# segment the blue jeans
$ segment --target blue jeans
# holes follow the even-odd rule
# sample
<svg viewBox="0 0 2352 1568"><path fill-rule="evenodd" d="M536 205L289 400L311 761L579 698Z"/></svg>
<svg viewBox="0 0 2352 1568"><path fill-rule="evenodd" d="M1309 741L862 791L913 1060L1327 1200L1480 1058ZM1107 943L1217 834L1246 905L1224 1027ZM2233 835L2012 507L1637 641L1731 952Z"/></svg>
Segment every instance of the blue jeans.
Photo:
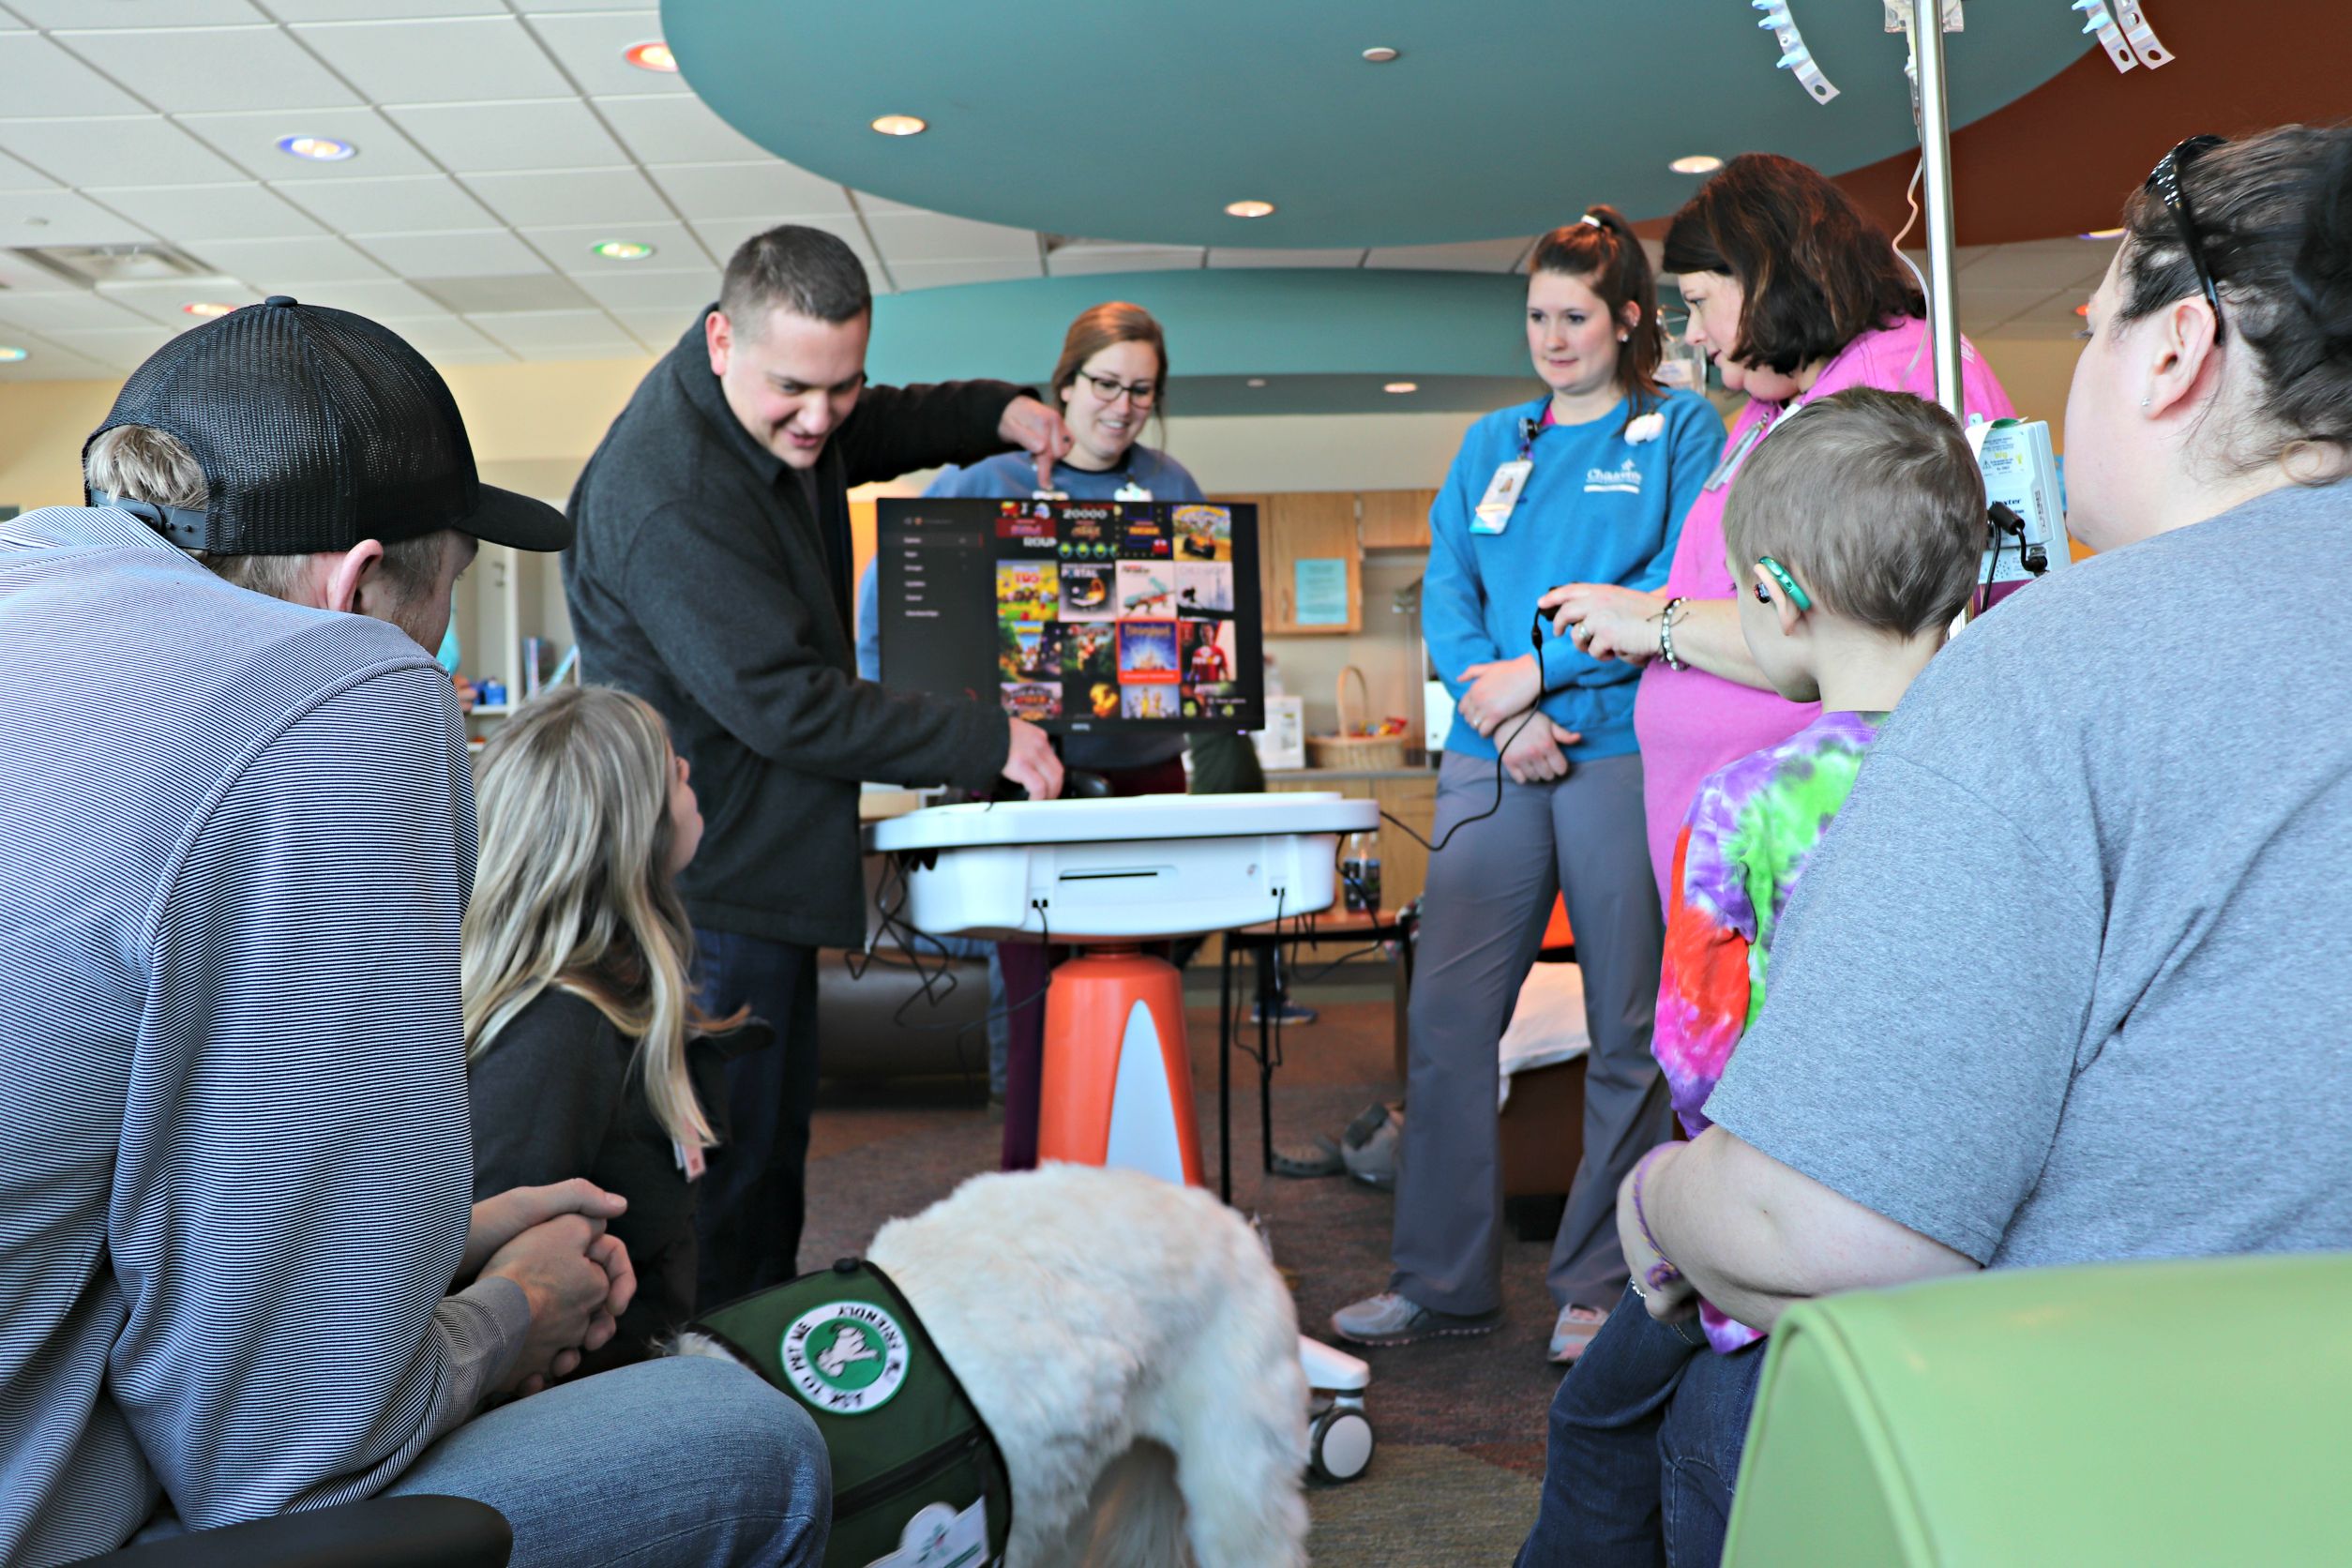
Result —
<svg viewBox="0 0 2352 1568"><path fill-rule="evenodd" d="M704 1310L794 1277L805 1209L806 1165L818 1070L816 954L814 948L706 928L696 928L701 1006L715 1018L746 1006L776 1032L773 1046L731 1058L725 1064L728 1098L722 1141L711 1152L697 1207L698 1304Z"/></svg>
<svg viewBox="0 0 2352 1568"><path fill-rule="evenodd" d="M1726 1357L1712 1353L1696 1319L1670 1325L1653 1319L1630 1287L1558 1389L1551 1410L1546 1469L1538 1520L1516 1560L1519 1568L1713 1568L1720 1559L1741 1451L1765 1348L1761 1343Z"/></svg>
<svg viewBox="0 0 2352 1568"><path fill-rule="evenodd" d="M595 1568L623 1564L688 1568L815 1568L823 1559L832 1511L829 1459L822 1440L801 1405L739 1365L701 1357L645 1362L565 1384L493 1410L449 1433L427 1450L384 1493L457 1495L487 1502L506 1517L516 1536L511 1568Z"/></svg>

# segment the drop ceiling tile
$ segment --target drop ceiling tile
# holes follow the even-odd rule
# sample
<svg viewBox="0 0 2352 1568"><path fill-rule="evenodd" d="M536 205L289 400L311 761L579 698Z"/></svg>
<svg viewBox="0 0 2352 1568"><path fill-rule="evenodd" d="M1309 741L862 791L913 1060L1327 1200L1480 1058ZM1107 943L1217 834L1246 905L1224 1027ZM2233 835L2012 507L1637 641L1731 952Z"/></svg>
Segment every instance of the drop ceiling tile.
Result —
<svg viewBox="0 0 2352 1568"><path fill-rule="evenodd" d="M2057 290L2078 287L2087 294L2104 272L2115 249L2115 242L2089 242L2063 239L1991 247L1967 265L1958 275L1962 287Z"/></svg>
<svg viewBox="0 0 2352 1568"><path fill-rule="evenodd" d="M225 304L234 308L259 303L266 291L251 288L239 279L219 277L203 277L173 280L99 284L98 293L105 298L176 333L206 318L190 316L183 308L191 303Z"/></svg>
<svg viewBox="0 0 2352 1568"><path fill-rule="evenodd" d="M451 172L462 174L523 170L563 170L624 164L630 159L579 99L400 107L388 112L397 124Z"/></svg>
<svg viewBox="0 0 2352 1568"><path fill-rule="evenodd" d="M722 275L717 268L705 267L692 270L675 269L654 272L628 271L579 277L579 286L598 303L622 315L634 312L648 312L674 317L682 332L686 315L716 298Z"/></svg>
<svg viewBox="0 0 2352 1568"><path fill-rule="evenodd" d="M1228 248L1211 248L1207 264L1211 268L1253 267L1325 267L1354 268L1362 265L1365 251L1359 249L1302 249Z"/></svg>
<svg viewBox="0 0 2352 1568"><path fill-rule="evenodd" d="M452 178L437 174L424 177L364 178L329 183L306 181L278 191L339 232L455 231L493 227L498 220Z"/></svg>
<svg viewBox="0 0 2352 1568"><path fill-rule="evenodd" d="M638 268L668 263L672 266L706 259L695 234L676 222L640 221L590 227L556 226L524 228L518 231L526 241L554 263L558 270L581 278L607 278L624 275ZM633 263L596 257L591 248L607 239L626 239L654 246L655 255Z"/></svg>
<svg viewBox="0 0 2352 1568"><path fill-rule="evenodd" d="M628 64L625 52L637 43L662 39L663 32L658 10L647 6L638 10L580 13L566 16L541 16L531 19L531 29L580 89L592 96L691 96L692 91L681 74L651 71Z"/></svg>
<svg viewBox="0 0 2352 1568"><path fill-rule="evenodd" d="M27 348L31 354L24 360L0 363L0 382L38 382L78 380L119 380L120 372L113 368L43 341L34 341L13 345Z"/></svg>
<svg viewBox="0 0 2352 1568"><path fill-rule="evenodd" d="M1516 238L1440 245L1376 248L1366 252L1364 264L1365 267L1481 272L1506 272L1515 271L1531 245L1530 238Z"/></svg>
<svg viewBox="0 0 2352 1568"><path fill-rule="evenodd" d="M188 114L178 122L256 177L279 183L324 184L434 173L434 166L385 117L363 107ZM277 145L279 139L296 134L340 140L356 149L351 159L322 161L290 156Z"/></svg>
<svg viewBox="0 0 2352 1568"><path fill-rule="evenodd" d="M355 103L353 92L278 27L138 28L57 34L57 40L157 108L173 113L331 107Z"/></svg>
<svg viewBox="0 0 2352 1568"><path fill-rule="evenodd" d="M10 299L32 294L82 294L87 292L81 283L61 278L6 250L0 250L0 299ZM0 206L0 232L7 229L4 206ZM39 243L19 238L14 243Z"/></svg>
<svg viewBox="0 0 2352 1568"><path fill-rule="evenodd" d="M889 266L892 277L900 291L1041 277L1044 269L1033 256L1025 262L1013 259L895 262Z"/></svg>
<svg viewBox="0 0 2352 1568"><path fill-rule="evenodd" d="M0 293L0 322L37 333L57 330L128 329L152 324L148 317L130 308L90 292L20 295L12 292Z"/></svg>
<svg viewBox="0 0 2352 1568"><path fill-rule="evenodd" d="M448 233L355 234L350 236L361 249L402 277L524 275L548 271L548 264L506 229Z"/></svg>
<svg viewBox="0 0 2352 1568"><path fill-rule="evenodd" d="M23 116L133 114L146 112L151 107L102 77L83 61L47 38L32 33L0 34L0 83L7 83L7 107L12 114Z"/></svg>
<svg viewBox="0 0 2352 1568"><path fill-rule="evenodd" d="M616 353L637 353L641 346L601 310L478 314L468 318L471 324L507 348L525 354L552 350L593 349Z"/></svg>
<svg viewBox="0 0 2352 1568"><path fill-rule="evenodd" d="M293 23L507 14L502 0L267 0L271 10L280 22Z"/></svg>
<svg viewBox="0 0 2352 1568"><path fill-rule="evenodd" d="M852 210L845 187L776 158L760 161L652 165L645 172L690 222L713 219L783 217L790 214L830 214L846 217Z"/></svg>
<svg viewBox="0 0 2352 1568"><path fill-rule="evenodd" d="M744 241L776 224L765 219L738 219L693 223L692 228L722 266ZM871 274L876 268L876 259L856 219L851 216L804 215L780 221L790 221L827 232L843 240Z"/></svg>
<svg viewBox="0 0 2352 1568"><path fill-rule="evenodd" d="M428 315L407 316L376 316L379 321L421 352L432 356L465 351L490 353L504 358L506 353L461 319L443 311Z"/></svg>
<svg viewBox="0 0 2352 1568"><path fill-rule="evenodd" d="M93 188L89 195L150 229L172 244L192 247L207 240L289 237L321 233L320 224L258 183Z"/></svg>
<svg viewBox="0 0 2352 1568"><path fill-rule="evenodd" d="M92 186L118 180L130 172L139 179L161 182L222 182L239 179L244 173L171 122L155 115L123 117L0 120L0 147L67 186Z"/></svg>
<svg viewBox="0 0 2352 1568"><path fill-rule="evenodd" d="M1197 247L1103 247L1090 246L1066 246L1048 253L1046 264L1049 275L1065 276L1141 271L1197 269L1203 264L1204 249Z"/></svg>
<svg viewBox="0 0 2352 1568"><path fill-rule="evenodd" d="M415 276L410 280L443 309L460 314L500 314L530 311L585 310L595 304L570 279L552 272L539 274L478 277L448 276Z"/></svg>
<svg viewBox="0 0 2352 1568"><path fill-rule="evenodd" d="M502 219L515 225L575 225L593 220L607 225L670 220L672 214L643 174L632 167L472 175L465 180L466 187Z"/></svg>
<svg viewBox="0 0 2352 1568"><path fill-rule="evenodd" d="M213 241L202 247L202 260L222 272L248 280L268 292L294 292L294 286L383 279L386 270L337 236L311 236L289 239Z"/></svg>
<svg viewBox="0 0 2352 1568"><path fill-rule="evenodd" d="M11 158L0 153L0 193L63 188L59 181Z"/></svg>
<svg viewBox="0 0 2352 1568"><path fill-rule="evenodd" d="M652 352L665 353L683 338L689 328L699 325L699 311L716 294L715 280L710 291L700 304L676 310L616 310L612 313L628 332Z"/></svg>
<svg viewBox="0 0 2352 1568"><path fill-rule="evenodd" d="M34 27L64 29L104 29L265 23L269 19L246 0L144 0L137 6L95 4L90 0L10 0L9 8Z"/></svg>
<svg viewBox="0 0 2352 1568"><path fill-rule="evenodd" d="M1039 251L1035 232L930 213L887 212L867 214L866 221L876 245L890 262L1002 260L1027 258L1033 263Z"/></svg>
<svg viewBox="0 0 2352 1568"><path fill-rule="evenodd" d="M898 203L867 191L854 191L857 207L862 211L868 214L890 212L895 213L913 213L927 210Z"/></svg>
<svg viewBox="0 0 2352 1568"><path fill-rule="evenodd" d="M157 237L133 218L118 216L82 195L61 190L0 194L0 247L41 247L112 244L150 241ZM113 205L110 197L101 199Z"/></svg>
<svg viewBox="0 0 2352 1568"><path fill-rule="evenodd" d="M423 315L439 310L437 303L405 281L390 279L339 280L299 285L290 283L281 292L293 294L306 302L334 307L379 320Z"/></svg>
<svg viewBox="0 0 2352 1568"><path fill-rule="evenodd" d="M2073 294L2043 288L1992 288L1970 286L1964 274L1956 297L1961 328L1969 333L1995 325L2051 302L2063 302L2069 309L2079 299Z"/></svg>
<svg viewBox="0 0 2352 1568"><path fill-rule="evenodd" d="M517 8L527 14L563 14L587 12L644 9L644 0L520 0Z"/></svg>
<svg viewBox="0 0 2352 1568"><path fill-rule="evenodd" d="M158 324L150 327L92 331L61 331L47 335L66 349L114 369L128 370L135 368L176 334L173 329Z"/></svg>
<svg viewBox="0 0 2352 1568"><path fill-rule="evenodd" d="M373 102L403 104L455 103L575 97L575 90L517 19L504 16L300 25L292 31Z"/></svg>
<svg viewBox="0 0 2352 1568"><path fill-rule="evenodd" d="M757 159L769 156L765 150L732 128L700 99L690 95L597 97L593 101L637 159L646 163L686 163Z"/></svg>

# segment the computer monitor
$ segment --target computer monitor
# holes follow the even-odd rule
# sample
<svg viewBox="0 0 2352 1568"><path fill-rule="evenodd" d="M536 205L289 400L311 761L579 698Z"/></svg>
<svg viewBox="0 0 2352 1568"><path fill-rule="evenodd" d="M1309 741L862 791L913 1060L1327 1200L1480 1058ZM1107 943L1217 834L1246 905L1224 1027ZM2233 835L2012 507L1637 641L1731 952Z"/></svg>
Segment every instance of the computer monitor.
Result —
<svg viewBox="0 0 2352 1568"><path fill-rule="evenodd" d="M1054 731L1100 733L1261 729L1265 720L1256 506L1247 505L883 498L878 505L878 588L882 683L894 688L972 697Z"/></svg>

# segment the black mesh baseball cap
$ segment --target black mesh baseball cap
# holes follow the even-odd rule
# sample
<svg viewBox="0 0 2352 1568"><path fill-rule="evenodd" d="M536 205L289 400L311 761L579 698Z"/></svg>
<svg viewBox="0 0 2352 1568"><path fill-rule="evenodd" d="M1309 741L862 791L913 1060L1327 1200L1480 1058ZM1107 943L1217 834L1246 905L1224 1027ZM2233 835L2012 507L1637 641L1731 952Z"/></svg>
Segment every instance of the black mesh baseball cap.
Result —
<svg viewBox="0 0 2352 1568"><path fill-rule="evenodd" d="M92 495L91 501L131 509L182 548L226 554L295 554L347 550L369 538L388 543L447 529L526 550L552 551L569 545L574 531L564 513L543 502L480 483L461 418L445 382L421 354L390 329L359 315L276 295L180 334L132 372L93 439L117 426L145 426L177 438L192 453L207 482L208 501L202 512Z"/></svg>

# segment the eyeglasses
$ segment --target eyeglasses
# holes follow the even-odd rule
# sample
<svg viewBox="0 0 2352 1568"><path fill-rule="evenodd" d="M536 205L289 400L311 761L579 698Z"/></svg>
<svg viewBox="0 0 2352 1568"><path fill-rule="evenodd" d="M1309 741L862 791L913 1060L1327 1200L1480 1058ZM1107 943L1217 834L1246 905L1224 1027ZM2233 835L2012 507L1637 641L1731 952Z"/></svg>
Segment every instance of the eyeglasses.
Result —
<svg viewBox="0 0 2352 1568"><path fill-rule="evenodd" d="M1106 377L1081 371L1080 378L1089 384L1099 400L1106 404L1115 402L1123 392L1128 398L1132 407L1139 410L1151 407L1156 400L1157 388L1153 383L1124 384L1114 377Z"/></svg>
<svg viewBox="0 0 2352 1568"><path fill-rule="evenodd" d="M2159 198L2172 217L2191 264L2215 318L2215 341L2220 341L2224 333L2222 307L2214 276L2207 261L2204 245L2180 177L2194 161L2210 150L2225 144L2225 139L2212 134L2199 134L2181 141L2158 161L2143 187Z"/></svg>

